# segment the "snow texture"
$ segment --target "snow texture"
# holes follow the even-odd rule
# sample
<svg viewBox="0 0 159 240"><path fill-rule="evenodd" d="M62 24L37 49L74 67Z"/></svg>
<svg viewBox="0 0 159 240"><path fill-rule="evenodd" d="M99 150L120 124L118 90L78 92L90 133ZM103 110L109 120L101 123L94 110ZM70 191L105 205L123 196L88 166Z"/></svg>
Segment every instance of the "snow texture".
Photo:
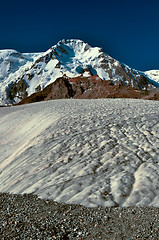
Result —
<svg viewBox="0 0 159 240"><path fill-rule="evenodd" d="M71 99L69 100L57 100L18 106L6 107L0 109L0 191L20 194L29 193L35 193L41 198L48 198L60 202L81 204L89 207L104 206L121 206L125 207L132 206L152 206L159 207L159 108L159 102L130 99L115 99L75 100Z"/></svg>

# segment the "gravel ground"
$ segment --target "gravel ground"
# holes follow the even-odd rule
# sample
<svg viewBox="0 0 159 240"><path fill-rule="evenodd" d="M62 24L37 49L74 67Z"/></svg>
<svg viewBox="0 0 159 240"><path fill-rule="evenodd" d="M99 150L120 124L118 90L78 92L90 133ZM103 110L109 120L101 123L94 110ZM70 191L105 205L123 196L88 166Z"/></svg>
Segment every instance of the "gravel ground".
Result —
<svg viewBox="0 0 159 240"><path fill-rule="evenodd" d="M25 239L47 239L45 240L54 239L66 240L69 239L109 239L152 239L156 240L159 239L159 208L140 207L116 208L88 208L78 205L71 205L58 203L51 200L43 200L32 194L26 195L16 195L5 193L0 193L0 240Z"/></svg>

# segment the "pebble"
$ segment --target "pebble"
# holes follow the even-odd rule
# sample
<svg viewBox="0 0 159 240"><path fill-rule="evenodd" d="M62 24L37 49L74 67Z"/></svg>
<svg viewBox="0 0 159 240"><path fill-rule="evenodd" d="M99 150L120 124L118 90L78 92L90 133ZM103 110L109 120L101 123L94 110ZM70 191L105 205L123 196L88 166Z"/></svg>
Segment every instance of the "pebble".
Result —
<svg viewBox="0 0 159 240"><path fill-rule="evenodd" d="M58 203L52 200L45 200L39 199L36 195L30 194L18 195L6 193L0 193L0 239L3 240L13 239L11 240L20 239L30 240L39 239L47 240L52 239L62 240L73 239L79 240L88 239L133 239L159 239L159 208L145 207L133 207L123 208L119 207L105 208L100 207L96 208L89 208L79 205L71 205L62 203Z"/></svg>

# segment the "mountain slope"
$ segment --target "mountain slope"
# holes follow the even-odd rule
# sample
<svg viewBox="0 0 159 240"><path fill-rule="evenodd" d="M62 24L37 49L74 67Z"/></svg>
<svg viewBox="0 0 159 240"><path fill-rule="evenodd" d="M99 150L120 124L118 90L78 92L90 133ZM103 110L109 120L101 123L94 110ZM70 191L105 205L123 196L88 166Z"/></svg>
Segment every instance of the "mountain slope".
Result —
<svg viewBox="0 0 159 240"><path fill-rule="evenodd" d="M10 89L15 81L19 81L22 74L23 73L29 69L31 65L40 54L41 53L20 53L14 50L11 49L7 50L0 50L0 105L11 102L11 101L10 97L9 99Z"/></svg>
<svg viewBox="0 0 159 240"><path fill-rule="evenodd" d="M22 54L16 52L17 56L19 54L19 59L16 57L16 67L13 71L9 68L3 72L1 79L1 92L0 94L1 104L8 103L16 103L30 95L43 89L50 84L56 81L60 77L66 77L70 78L81 77L89 77L93 75L98 75L100 79L110 81L115 85L122 82L123 85L132 87L136 89L149 89L157 87L159 84L149 78L142 72L132 69L126 65L121 63L110 56L104 53L102 49L97 47L92 47L88 44L76 39L69 40L64 40L60 41L46 52L37 54ZM2 56L2 64L5 60Z"/></svg>
<svg viewBox="0 0 159 240"><path fill-rule="evenodd" d="M42 90L38 92L32 94L24 99L17 104L19 105L29 103L37 102L47 100L67 98L80 99L86 99L109 98L134 98L138 99L142 98L149 99L159 100L159 97L157 92L154 92L146 90L135 89L130 86L126 86L121 82L115 85L109 80L105 81L101 80L97 75L92 75L94 76L87 77L79 76L81 77L71 78L61 77L59 78L54 82L50 84Z"/></svg>

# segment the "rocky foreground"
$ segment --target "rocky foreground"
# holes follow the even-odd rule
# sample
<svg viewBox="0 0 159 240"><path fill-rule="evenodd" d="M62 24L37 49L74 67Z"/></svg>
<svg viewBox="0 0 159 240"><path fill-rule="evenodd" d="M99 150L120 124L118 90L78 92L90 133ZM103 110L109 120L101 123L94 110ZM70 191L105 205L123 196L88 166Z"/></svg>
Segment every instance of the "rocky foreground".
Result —
<svg viewBox="0 0 159 240"><path fill-rule="evenodd" d="M116 208L89 208L79 205L71 205L55 202L52 200L43 200L32 194L16 195L5 193L0 193L0 239L4 240L23 239L27 240L36 239L57 239L61 240L74 239L119 239L159 239L159 208L140 207Z"/></svg>

